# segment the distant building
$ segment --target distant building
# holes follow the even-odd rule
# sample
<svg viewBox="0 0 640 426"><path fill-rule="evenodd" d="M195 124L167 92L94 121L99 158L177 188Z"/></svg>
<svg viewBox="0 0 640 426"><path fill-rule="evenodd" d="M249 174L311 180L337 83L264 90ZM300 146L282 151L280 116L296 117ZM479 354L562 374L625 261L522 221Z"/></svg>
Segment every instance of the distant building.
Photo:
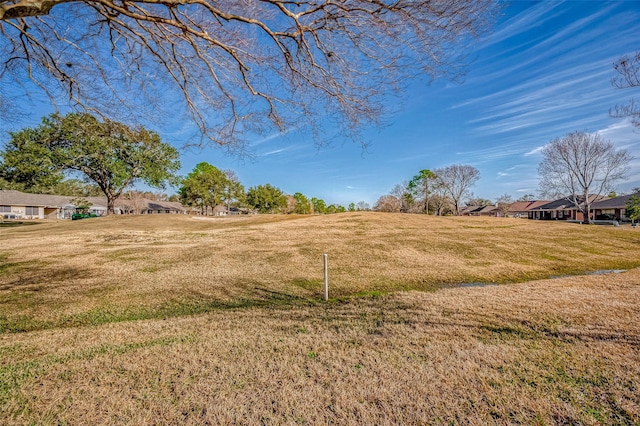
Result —
<svg viewBox="0 0 640 426"><path fill-rule="evenodd" d="M627 221L631 220L626 215L626 206L633 195L640 196L640 193L636 194L631 194L605 199L593 203L591 206L595 219L604 219L606 218L621 221Z"/></svg>
<svg viewBox="0 0 640 426"><path fill-rule="evenodd" d="M462 214L470 216L497 216L497 207L494 205L484 205L486 206L481 206L469 207L463 210Z"/></svg>
<svg viewBox="0 0 640 426"><path fill-rule="evenodd" d="M576 200L578 204L575 204L571 199L567 197L552 201L529 210L528 215L528 219L545 220L563 220L584 221L584 215L580 210L579 206L583 201L583 197L578 196ZM589 195L590 202L594 203L603 199L603 196ZM591 206L590 215L593 216L593 203Z"/></svg>
<svg viewBox="0 0 640 426"><path fill-rule="evenodd" d="M70 219L78 207L72 203L73 199L78 197L43 194L33 194L12 190L0 190L0 214L6 219ZM132 213L149 214L167 213L186 214L186 210L180 203L165 201L155 201L142 198L134 201L121 198L116 201L114 209L116 214L128 214ZM81 197L92 205L87 208L88 212L103 217L107 212L107 202L106 197Z"/></svg>
<svg viewBox="0 0 640 426"><path fill-rule="evenodd" d="M529 218L529 212L532 210L549 203L552 200L533 200L531 201L517 201L511 204L507 213L509 216L517 218Z"/></svg>

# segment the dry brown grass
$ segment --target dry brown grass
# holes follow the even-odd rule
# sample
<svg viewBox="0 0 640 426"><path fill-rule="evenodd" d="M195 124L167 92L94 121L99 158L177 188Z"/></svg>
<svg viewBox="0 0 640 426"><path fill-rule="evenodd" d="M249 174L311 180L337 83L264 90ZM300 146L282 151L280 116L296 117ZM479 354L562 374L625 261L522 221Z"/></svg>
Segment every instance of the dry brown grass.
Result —
<svg viewBox="0 0 640 426"><path fill-rule="evenodd" d="M212 309L270 303L306 303L319 300L322 293L322 253L329 253L331 296L338 297L408 289L428 290L463 282L514 282L599 269L623 269L639 266L640 233L635 230L580 226L570 224L509 219L443 218L408 215L358 213L318 217L262 216L199 221L183 216L114 217L74 222L56 222L22 228L1 230L3 243L0 252L4 264L0 275L0 326L13 331L166 316L203 312Z"/></svg>
<svg viewBox="0 0 640 426"><path fill-rule="evenodd" d="M561 278L487 287L394 292L403 289L431 290L444 283L476 281L517 281L579 271L637 266L640 231L511 220L362 214L304 218L257 217L206 221L174 216L53 223L1 230L0 321L4 321L4 333L0 335L0 421L9 424L230 424L351 424L526 423L639 424L640 418L640 269L612 275ZM321 291L321 253L330 254L332 293L338 298L327 304L318 302Z"/></svg>

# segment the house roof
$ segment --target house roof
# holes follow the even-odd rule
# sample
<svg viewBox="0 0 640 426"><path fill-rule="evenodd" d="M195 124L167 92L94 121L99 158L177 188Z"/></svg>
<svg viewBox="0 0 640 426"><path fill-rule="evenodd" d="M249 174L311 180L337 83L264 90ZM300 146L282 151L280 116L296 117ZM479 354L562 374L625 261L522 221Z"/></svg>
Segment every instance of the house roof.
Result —
<svg viewBox="0 0 640 426"><path fill-rule="evenodd" d="M497 207L494 205L488 205L486 206L481 206L483 207L479 209L474 211L474 213L485 213L490 212L496 210Z"/></svg>
<svg viewBox="0 0 640 426"><path fill-rule="evenodd" d="M179 211L183 212L187 210L178 202L160 201L153 201L145 199L147 203L147 210L162 210Z"/></svg>
<svg viewBox="0 0 640 426"><path fill-rule="evenodd" d="M478 206L467 206L462 209L461 209L460 213L463 214L468 214L478 208Z"/></svg>
<svg viewBox="0 0 640 426"><path fill-rule="evenodd" d="M631 197L635 195L640 197L640 193L636 194L629 194L612 198L606 199L601 200L593 203L591 207L594 209L602 209L621 208L625 208Z"/></svg>
<svg viewBox="0 0 640 426"><path fill-rule="evenodd" d="M75 197L65 196L45 194L37 194L25 193L14 190L0 190L0 205L36 206L39 207L62 207L72 205L71 199Z"/></svg>
<svg viewBox="0 0 640 426"><path fill-rule="evenodd" d="M550 200L535 200L533 201L517 201L512 204L509 209L509 213L518 212L525 212L536 208L546 204L550 202Z"/></svg>
<svg viewBox="0 0 640 426"><path fill-rule="evenodd" d="M73 206L71 200L78 197L56 195L23 193L23 192L12 190L0 190L0 205L34 206L43 207L60 208L68 206ZM143 199L143 209L150 210L166 210L183 212L187 210L178 202L158 201ZM93 208L107 208L107 201L106 197L80 197L91 203ZM120 197L115 204L116 207L123 207L128 205L130 201Z"/></svg>
<svg viewBox="0 0 640 426"><path fill-rule="evenodd" d="M496 209L496 205L486 205L484 206L478 206L472 207L468 209L465 209L464 213L469 214L477 214L490 212Z"/></svg>
<svg viewBox="0 0 640 426"><path fill-rule="evenodd" d="M569 210L578 209L578 207L569 197L565 197L547 203L531 209L529 210ZM603 198L604 197L593 194L589 194L589 199L592 203ZM577 200L578 204L583 203L583 197L579 196L578 195Z"/></svg>

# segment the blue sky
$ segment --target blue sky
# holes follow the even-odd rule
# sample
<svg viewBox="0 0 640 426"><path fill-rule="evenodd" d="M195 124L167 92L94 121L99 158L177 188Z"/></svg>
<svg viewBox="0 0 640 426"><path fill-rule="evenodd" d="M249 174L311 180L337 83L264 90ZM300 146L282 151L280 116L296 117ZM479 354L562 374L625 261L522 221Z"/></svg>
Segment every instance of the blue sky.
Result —
<svg viewBox="0 0 640 426"><path fill-rule="evenodd" d="M600 133L618 148L627 148L636 156L628 180L619 184L619 191L627 191L640 184L640 129L634 129L626 120L610 118L607 111L617 103L623 103L639 93L640 89L614 89L610 82L615 73L611 65L622 55L640 49L640 2L558 2L514 2L505 9L494 30L481 40L472 51L467 75L462 85L441 80L426 84L423 80L410 84L401 106L383 129L371 129L363 135L370 147L364 152L358 143L334 141L331 145L317 149L304 134L268 135L253 142L254 160L242 160L224 156L222 151L211 149L187 153L182 157L185 174L199 161L207 161L222 169L233 168L247 187L268 182L289 193L299 192L321 198L330 203L346 204L363 200L373 205L378 197L389 192L395 184L408 180L421 169L432 169L454 164L470 164L480 170L481 178L472 190L476 196L494 200L505 192L516 198L524 194L538 192L537 167L541 159L539 149L551 140L577 130Z"/></svg>
<svg viewBox="0 0 640 426"><path fill-rule="evenodd" d="M387 118L385 128L367 130L362 136L369 146L364 151L359 143L335 140L330 145L316 148L310 136L296 133L266 135L251 141L253 158L239 159L213 147L182 151L182 174L186 175L198 162L206 161L221 169L233 169L246 187L269 183L288 193L302 192L306 195L345 205L351 202L365 201L373 205L378 197L389 192L395 184L408 180L421 169L434 169L453 164L469 164L479 169L481 178L472 189L476 196L493 200L505 193L517 198L523 194L538 193L537 167L541 159L540 149L553 139L577 130L600 133L618 148L627 148L636 156L628 179L617 186L623 192L640 185L640 129L635 129L625 120L612 118L607 114L610 108L640 94L640 89L617 90L609 82L615 74L612 65L621 55L640 50L640 1L599 2L546 1L542 2L513 2L505 8L493 31L481 39L470 52L468 71L462 84L436 80L430 84L422 80L410 83L393 116ZM180 129L168 129L160 134L167 141L180 148L185 141L179 139ZM39 116L25 125L37 125Z"/></svg>

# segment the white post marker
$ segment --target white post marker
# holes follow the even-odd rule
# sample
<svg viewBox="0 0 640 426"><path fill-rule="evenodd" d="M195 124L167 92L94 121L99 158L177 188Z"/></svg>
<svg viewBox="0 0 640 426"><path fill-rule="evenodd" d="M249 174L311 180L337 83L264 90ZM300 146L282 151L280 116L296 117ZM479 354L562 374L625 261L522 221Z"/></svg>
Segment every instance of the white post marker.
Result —
<svg viewBox="0 0 640 426"><path fill-rule="evenodd" d="M329 255L325 254L323 255L324 259L324 300L328 302L328 256Z"/></svg>

